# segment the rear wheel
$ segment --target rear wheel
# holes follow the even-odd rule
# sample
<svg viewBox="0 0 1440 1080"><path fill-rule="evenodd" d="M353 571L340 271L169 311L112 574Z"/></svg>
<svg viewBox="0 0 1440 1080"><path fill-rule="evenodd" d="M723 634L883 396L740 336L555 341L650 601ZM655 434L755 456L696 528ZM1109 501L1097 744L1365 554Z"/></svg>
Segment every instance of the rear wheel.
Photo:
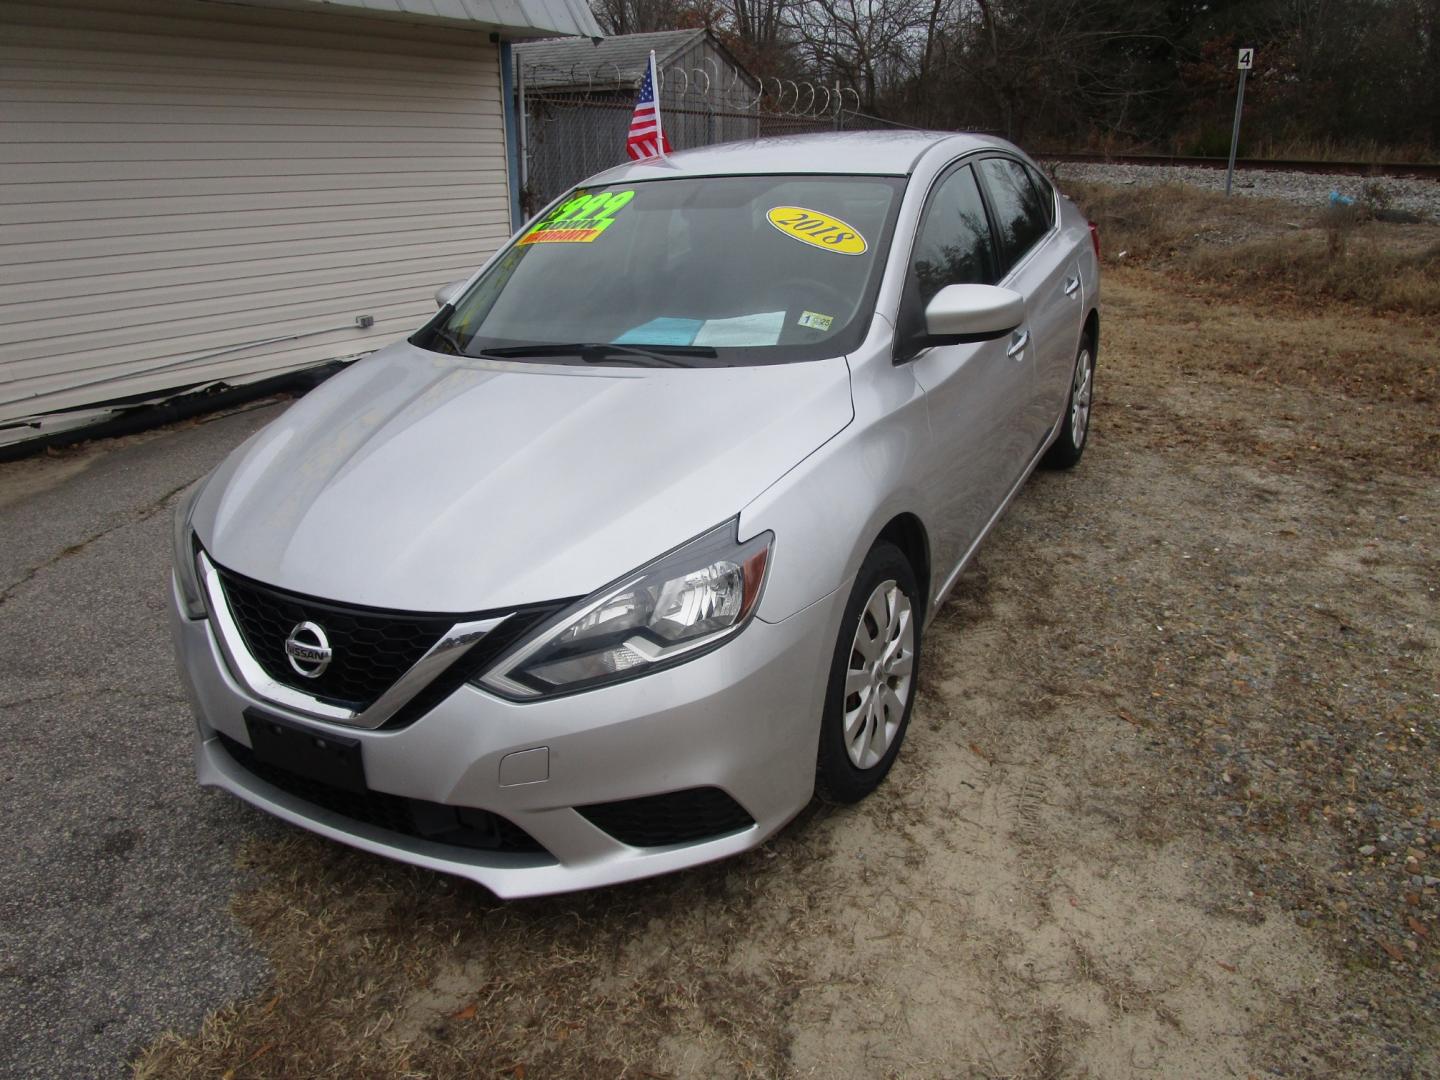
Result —
<svg viewBox="0 0 1440 1080"><path fill-rule="evenodd" d="M833 660L823 717L817 766L817 787L823 795L837 802L855 802L872 792L889 771L903 742L914 700L921 641L921 603L913 570L900 549L884 541L871 550L857 576L843 618Z"/></svg>
<svg viewBox="0 0 1440 1080"><path fill-rule="evenodd" d="M1081 341L1072 373L1072 380L1062 429L1042 460L1044 467L1054 469L1068 469L1077 464L1082 456L1089 434L1095 369L1095 350L1092 342L1088 335Z"/></svg>

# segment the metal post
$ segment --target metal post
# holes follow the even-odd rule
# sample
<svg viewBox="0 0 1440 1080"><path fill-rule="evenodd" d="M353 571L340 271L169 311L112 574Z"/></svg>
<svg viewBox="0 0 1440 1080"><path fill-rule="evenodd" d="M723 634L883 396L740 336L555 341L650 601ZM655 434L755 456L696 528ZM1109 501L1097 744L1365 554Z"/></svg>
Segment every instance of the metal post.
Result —
<svg viewBox="0 0 1440 1080"><path fill-rule="evenodd" d="M1241 50L1240 75L1227 171L1225 192L1228 199L1231 193L1240 130L1245 86L1249 68L1253 55L1253 50Z"/></svg>
<svg viewBox="0 0 1440 1080"><path fill-rule="evenodd" d="M516 62L517 91L519 182L522 195L521 214L522 220L528 213L527 199L522 198L528 187L528 163L529 153L527 133L527 115L525 89L524 66L523 61Z"/></svg>
<svg viewBox="0 0 1440 1080"><path fill-rule="evenodd" d="M514 82L514 66L512 45L508 42L501 42L499 48L502 82L502 94L504 101L505 137L507 160L507 185L510 191L510 225L512 233L519 230L523 222L521 196L521 180L519 158L519 123Z"/></svg>

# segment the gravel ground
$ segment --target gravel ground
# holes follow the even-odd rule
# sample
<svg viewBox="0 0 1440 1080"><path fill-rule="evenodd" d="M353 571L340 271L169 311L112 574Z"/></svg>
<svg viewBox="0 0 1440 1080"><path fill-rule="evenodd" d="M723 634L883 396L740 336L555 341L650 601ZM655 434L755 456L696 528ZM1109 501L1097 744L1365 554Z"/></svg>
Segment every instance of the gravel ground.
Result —
<svg viewBox="0 0 1440 1080"><path fill-rule="evenodd" d="M871 799L852 807L815 806L758 851L687 873L569 896L501 904L477 889L290 830L244 846L256 887L238 895L234 911L275 963L275 983L194 1028L163 1038L140 1058L139 1080L317 1076L694 1077L706 1080L1092 1078L1440 1077L1440 865L1438 542L1440 445L1434 422L1434 322L1330 308L1232 303L1142 268L1107 268L1094 441L1073 473L1036 475L1006 515L927 634L917 709L897 768Z"/></svg>
<svg viewBox="0 0 1440 1080"><path fill-rule="evenodd" d="M274 830L268 818L195 785L192 762L193 722L174 673L165 620L170 560L170 513L178 492L209 470L229 449L280 411L274 407L187 423L138 437L104 441L0 467L0 775L6 822L0 845L0 1076L17 1078L117 1076L130 1054L170 1026L197 1024L207 1011L264 984L269 967L229 916L230 898L243 881L232 854L242 838Z"/></svg>
<svg viewBox="0 0 1440 1080"><path fill-rule="evenodd" d="M1390 208L1418 214L1428 220L1440 220L1440 180L1258 170L1236 170L1234 190L1239 195L1285 201L1316 210L1326 208L1331 192L1337 191L1359 201L1369 185L1376 185L1388 195ZM1057 180L1072 179L1092 183L1153 185L1171 183L1180 183L1207 190L1224 191L1225 170L1207 168L1111 164L1063 163L1046 163Z"/></svg>
<svg viewBox="0 0 1440 1080"><path fill-rule="evenodd" d="M930 629L915 722L893 776L858 807L815 806L765 847L721 864L634 885L530 902L499 903L480 890L290 830L192 782L190 720L173 675L164 621L169 508L179 491L278 409L227 416L0 468L0 744L7 824L0 857L0 1076L113 1076L135 1054L140 1078L354 1076L856 1077L1440 1077L1440 711L1440 565L1440 436L1435 427L1435 322L1335 308L1234 304L1141 268L1108 268L1095 437L1079 470L1034 478Z"/></svg>

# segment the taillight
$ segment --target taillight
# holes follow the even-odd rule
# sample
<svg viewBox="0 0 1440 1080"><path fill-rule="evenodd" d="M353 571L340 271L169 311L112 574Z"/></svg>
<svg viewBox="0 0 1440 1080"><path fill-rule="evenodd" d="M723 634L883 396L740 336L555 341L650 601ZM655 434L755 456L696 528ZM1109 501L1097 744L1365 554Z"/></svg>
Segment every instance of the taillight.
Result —
<svg viewBox="0 0 1440 1080"><path fill-rule="evenodd" d="M1101 255L1101 246L1098 225L1091 220L1088 224L1097 263L1099 262Z"/></svg>

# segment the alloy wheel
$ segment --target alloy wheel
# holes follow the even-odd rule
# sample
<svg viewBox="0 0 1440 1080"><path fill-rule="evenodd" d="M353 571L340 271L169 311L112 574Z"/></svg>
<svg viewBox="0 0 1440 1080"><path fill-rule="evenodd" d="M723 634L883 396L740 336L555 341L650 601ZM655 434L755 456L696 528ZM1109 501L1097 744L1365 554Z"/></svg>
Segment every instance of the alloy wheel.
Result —
<svg viewBox="0 0 1440 1080"><path fill-rule="evenodd" d="M1079 351L1072 385L1070 426L1073 444L1078 451L1084 444L1090 414L1094 365L1091 350L1086 346Z"/></svg>
<svg viewBox="0 0 1440 1080"><path fill-rule="evenodd" d="M872 768L885 757L901 725L912 689L915 647L915 628L911 602L894 579L881 582L873 591L861 613L855 633L846 676L843 727L846 750L852 764L861 769Z"/></svg>

